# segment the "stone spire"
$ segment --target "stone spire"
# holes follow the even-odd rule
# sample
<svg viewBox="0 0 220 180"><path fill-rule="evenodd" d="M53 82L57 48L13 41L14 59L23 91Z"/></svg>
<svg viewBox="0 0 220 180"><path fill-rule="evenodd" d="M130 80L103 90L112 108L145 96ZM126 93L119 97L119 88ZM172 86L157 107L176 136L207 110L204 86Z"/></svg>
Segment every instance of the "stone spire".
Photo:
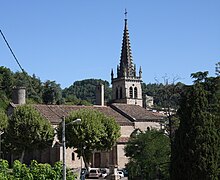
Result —
<svg viewBox="0 0 220 180"><path fill-rule="evenodd" d="M131 50L129 35L127 20L127 12L125 9L125 23L123 36L122 47L120 61L119 71L118 78L121 77L135 77L136 75L136 70L134 65L133 62Z"/></svg>

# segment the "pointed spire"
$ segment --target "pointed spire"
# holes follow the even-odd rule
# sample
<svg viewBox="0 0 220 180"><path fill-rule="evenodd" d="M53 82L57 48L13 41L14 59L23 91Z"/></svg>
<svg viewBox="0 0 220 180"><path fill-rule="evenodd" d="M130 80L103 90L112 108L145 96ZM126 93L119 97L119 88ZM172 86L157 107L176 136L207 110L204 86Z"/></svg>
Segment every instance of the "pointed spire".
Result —
<svg viewBox="0 0 220 180"><path fill-rule="evenodd" d="M139 76L139 78L142 78L142 69L140 65Z"/></svg>
<svg viewBox="0 0 220 180"><path fill-rule="evenodd" d="M114 76L113 69L111 71L111 80L113 81Z"/></svg>
<svg viewBox="0 0 220 180"><path fill-rule="evenodd" d="M134 77L135 75L135 70L132 58L132 56L130 44L129 34L127 22L127 12L125 8L125 23L123 36L122 47L120 60L120 64L119 71L120 69L119 77ZM124 72L125 71L127 72Z"/></svg>

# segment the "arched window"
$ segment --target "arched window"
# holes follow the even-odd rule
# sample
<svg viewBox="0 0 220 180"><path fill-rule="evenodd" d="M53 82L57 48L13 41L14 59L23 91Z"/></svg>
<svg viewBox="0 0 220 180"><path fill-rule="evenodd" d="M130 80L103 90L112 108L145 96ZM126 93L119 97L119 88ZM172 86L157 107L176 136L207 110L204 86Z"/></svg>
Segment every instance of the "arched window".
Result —
<svg viewBox="0 0 220 180"><path fill-rule="evenodd" d="M129 94L130 98L133 98L133 88L131 86L129 89Z"/></svg>
<svg viewBox="0 0 220 180"><path fill-rule="evenodd" d="M120 87L120 98L121 100L123 96L122 95L122 87Z"/></svg>
<svg viewBox="0 0 220 180"><path fill-rule="evenodd" d="M118 93L118 88L116 88L116 99L118 99L119 98Z"/></svg>
<svg viewBox="0 0 220 180"><path fill-rule="evenodd" d="M135 98L139 97L137 95L137 87L135 87L134 90L134 98Z"/></svg>

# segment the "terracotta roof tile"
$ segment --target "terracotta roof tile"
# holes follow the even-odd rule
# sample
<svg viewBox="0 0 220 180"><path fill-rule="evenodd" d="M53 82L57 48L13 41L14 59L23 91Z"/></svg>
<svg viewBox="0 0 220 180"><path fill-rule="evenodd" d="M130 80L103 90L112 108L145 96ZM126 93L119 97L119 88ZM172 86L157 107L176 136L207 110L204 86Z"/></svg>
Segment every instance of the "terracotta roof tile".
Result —
<svg viewBox="0 0 220 180"><path fill-rule="evenodd" d="M32 106L37 110L47 119L53 124L57 124L61 122L61 118L64 116L67 116L70 112L81 109L95 109L107 115L108 116L113 117L119 125L124 126L129 125L127 126L132 126L133 124L133 123L119 113L108 106L85 106L67 105L41 105L37 104Z"/></svg>
<svg viewBox="0 0 220 180"><path fill-rule="evenodd" d="M113 109L119 112L132 121L161 121L164 117L164 116L156 112L153 112L141 107L142 106L128 104L114 103L111 106Z"/></svg>
<svg viewBox="0 0 220 180"><path fill-rule="evenodd" d="M117 141L117 143L127 143L129 141L130 137L120 137Z"/></svg>

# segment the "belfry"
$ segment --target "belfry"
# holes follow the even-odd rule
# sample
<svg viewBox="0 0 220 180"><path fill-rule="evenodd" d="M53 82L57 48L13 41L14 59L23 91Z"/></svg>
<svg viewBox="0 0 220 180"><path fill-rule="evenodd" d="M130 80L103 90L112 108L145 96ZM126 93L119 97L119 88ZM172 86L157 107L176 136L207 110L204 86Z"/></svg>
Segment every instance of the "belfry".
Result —
<svg viewBox="0 0 220 180"><path fill-rule="evenodd" d="M112 94L113 102L115 103L134 104L138 105L142 107L143 106L142 93L141 83L142 81L142 71L140 66L138 77L136 74L136 66L133 62L130 43L128 27L127 19L126 14L127 16L127 12L125 10L125 22L123 36L122 47L121 52L120 63L117 67L117 75L115 79L114 75L113 68L111 72Z"/></svg>

